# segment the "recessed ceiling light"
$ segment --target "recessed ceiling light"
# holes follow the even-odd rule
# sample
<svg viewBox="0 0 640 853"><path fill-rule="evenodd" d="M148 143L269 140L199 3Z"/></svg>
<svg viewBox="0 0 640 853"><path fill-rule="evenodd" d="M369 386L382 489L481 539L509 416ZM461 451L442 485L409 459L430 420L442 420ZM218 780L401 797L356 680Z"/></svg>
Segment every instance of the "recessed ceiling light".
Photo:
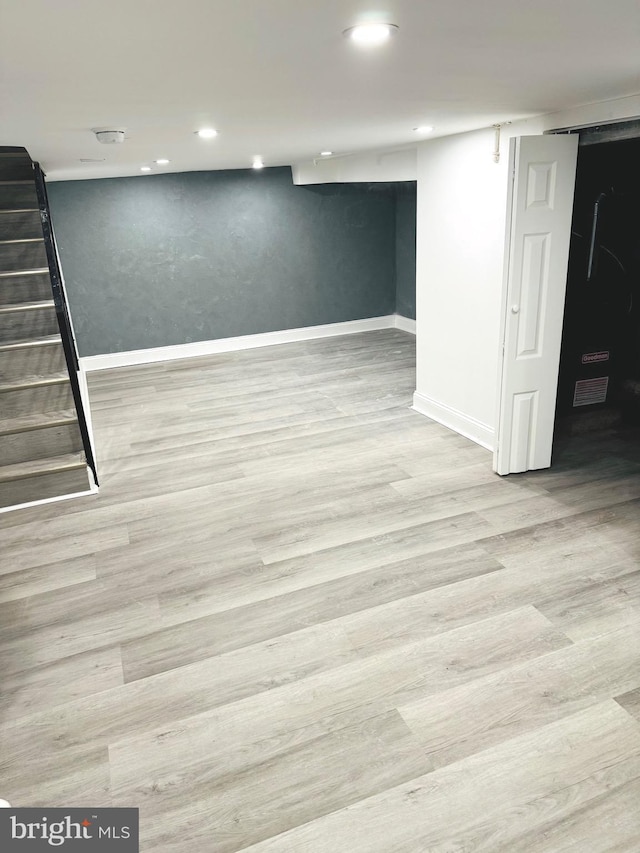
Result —
<svg viewBox="0 0 640 853"><path fill-rule="evenodd" d="M433 131L435 127L428 125L424 125L414 128L415 132L419 134L427 134Z"/></svg>
<svg viewBox="0 0 640 853"><path fill-rule="evenodd" d="M144 172L148 172L151 171L151 167L149 166L143 166L139 169Z"/></svg>
<svg viewBox="0 0 640 853"><path fill-rule="evenodd" d="M397 33L398 28L395 24L377 23L366 23L346 29L343 33L346 37L360 45L369 46L376 46L384 43Z"/></svg>
<svg viewBox="0 0 640 853"><path fill-rule="evenodd" d="M264 166L263 160L260 156L256 156L253 160L253 168L256 169L262 169Z"/></svg>
<svg viewBox="0 0 640 853"><path fill-rule="evenodd" d="M322 151L321 153L320 151L320 156L327 157L332 155L334 153L331 151Z"/></svg>
<svg viewBox="0 0 640 853"><path fill-rule="evenodd" d="M168 159L164 158L154 161L158 165L165 165L169 164L170 161Z"/></svg>
<svg viewBox="0 0 640 853"><path fill-rule="evenodd" d="M210 139L215 137L219 134L215 129L211 128L202 128L195 132L199 137L205 139Z"/></svg>

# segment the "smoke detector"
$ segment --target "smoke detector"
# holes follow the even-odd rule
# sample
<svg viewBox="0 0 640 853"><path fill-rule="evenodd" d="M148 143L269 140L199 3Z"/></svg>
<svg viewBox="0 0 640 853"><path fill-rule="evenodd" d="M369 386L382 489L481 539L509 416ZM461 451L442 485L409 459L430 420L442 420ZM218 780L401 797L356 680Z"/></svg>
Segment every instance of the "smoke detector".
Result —
<svg viewBox="0 0 640 853"><path fill-rule="evenodd" d="M98 142L102 144L115 144L122 143L125 138L125 129L123 128L116 129L110 128L93 128L92 131L95 135Z"/></svg>

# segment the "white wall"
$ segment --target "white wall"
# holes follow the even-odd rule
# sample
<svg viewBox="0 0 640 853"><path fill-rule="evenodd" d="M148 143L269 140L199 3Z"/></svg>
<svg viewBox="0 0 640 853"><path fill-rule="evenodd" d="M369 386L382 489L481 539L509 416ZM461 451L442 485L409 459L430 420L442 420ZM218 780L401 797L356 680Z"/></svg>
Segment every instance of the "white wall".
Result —
<svg viewBox="0 0 640 853"><path fill-rule="evenodd" d="M417 246L417 386L413 404L416 409L491 449L494 438L508 169L510 136L541 133L540 121L518 123L502 130L500 163L494 163L495 131L488 129L422 143L418 149Z"/></svg>

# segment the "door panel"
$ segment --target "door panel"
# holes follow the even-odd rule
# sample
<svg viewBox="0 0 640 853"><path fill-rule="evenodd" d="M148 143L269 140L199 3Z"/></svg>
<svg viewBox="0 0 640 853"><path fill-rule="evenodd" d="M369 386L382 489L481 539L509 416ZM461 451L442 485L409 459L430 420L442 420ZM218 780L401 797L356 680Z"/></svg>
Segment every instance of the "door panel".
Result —
<svg viewBox="0 0 640 853"><path fill-rule="evenodd" d="M551 461L555 409L578 141L574 134L512 138L510 154L513 180L509 193L507 242L503 299L502 338L503 343L499 387L498 433L493 467L500 475L548 467Z"/></svg>

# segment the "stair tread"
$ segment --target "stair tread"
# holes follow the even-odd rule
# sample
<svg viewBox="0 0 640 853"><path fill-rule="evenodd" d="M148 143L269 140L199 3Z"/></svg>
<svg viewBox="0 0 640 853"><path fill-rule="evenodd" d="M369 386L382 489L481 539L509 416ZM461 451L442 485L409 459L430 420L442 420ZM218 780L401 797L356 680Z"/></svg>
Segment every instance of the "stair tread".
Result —
<svg viewBox="0 0 640 853"><path fill-rule="evenodd" d="M41 274L50 272L47 267L39 267L35 268L31 268L26 270L16 270L0 271L0 278L3 278L15 276L21 276Z"/></svg>
<svg viewBox="0 0 640 853"><path fill-rule="evenodd" d="M0 468L0 483L9 482L47 474L84 468L86 464L84 453L79 452L26 462L14 463Z"/></svg>
<svg viewBox="0 0 640 853"><path fill-rule="evenodd" d="M0 245L5 245L8 243L44 243L44 237L11 237L7 240L0 240Z"/></svg>
<svg viewBox="0 0 640 853"><path fill-rule="evenodd" d="M0 305L0 314L7 314L16 313L22 311L27 311L48 308L55 308L55 303L53 299L49 299L43 300L18 303L7 305Z"/></svg>
<svg viewBox="0 0 640 853"><path fill-rule="evenodd" d="M0 420L0 435L4 435L41 429L58 426L62 426L72 423L77 422L77 416L74 409L70 409L60 411L41 413L36 413L8 419Z"/></svg>
<svg viewBox="0 0 640 853"><path fill-rule="evenodd" d="M44 375L33 375L23 377L6 382L0 381L0 393L16 390L60 384L70 380L67 370Z"/></svg>
<svg viewBox="0 0 640 853"><path fill-rule="evenodd" d="M5 351L9 351L32 347L52 345L61 342L61 336L58 334L51 335L34 338L25 339L8 343L0 343L0 352Z"/></svg>
<svg viewBox="0 0 640 853"><path fill-rule="evenodd" d="M9 245L31 243L40 243L44 242L44 237L32 237L30 238L20 238L4 239L0 240L0 245Z"/></svg>
<svg viewBox="0 0 640 853"><path fill-rule="evenodd" d="M39 211L39 207L31 207L27 208L21 207L23 208L0 208L0 215L5 213L10 214L21 213L34 212Z"/></svg>

